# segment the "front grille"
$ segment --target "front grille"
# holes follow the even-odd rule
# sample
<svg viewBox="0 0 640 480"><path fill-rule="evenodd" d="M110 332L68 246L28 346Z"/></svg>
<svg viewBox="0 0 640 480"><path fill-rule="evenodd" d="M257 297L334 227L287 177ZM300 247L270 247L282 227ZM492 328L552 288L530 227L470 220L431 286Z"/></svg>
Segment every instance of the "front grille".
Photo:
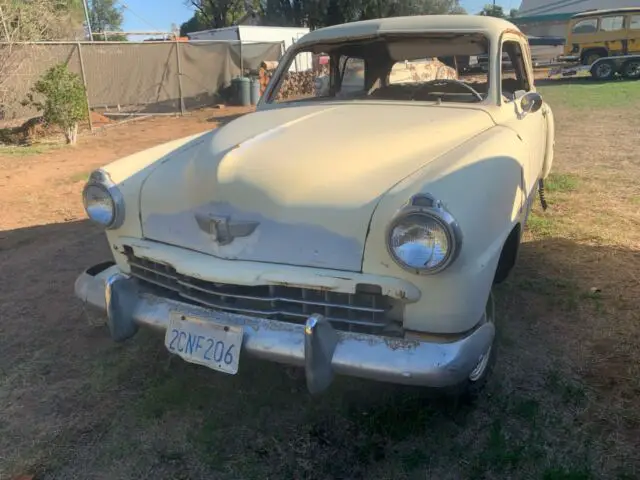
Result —
<svg viewBox="0 0 640 480"><path fill-rule="evenodd" d="M131 274L143 284L152 288L161 288L164 292L185 301L224 311L268 318L302 324L311 314L318 313L326 317L337 329L357 332L380 333L384 330L394 330L389 315L395 304L392 298L375 293L356 293L352 294L289 286L272 285L250 286L215 283L180 274L170 265L135 256L129 250L128 258Z"/></svg>

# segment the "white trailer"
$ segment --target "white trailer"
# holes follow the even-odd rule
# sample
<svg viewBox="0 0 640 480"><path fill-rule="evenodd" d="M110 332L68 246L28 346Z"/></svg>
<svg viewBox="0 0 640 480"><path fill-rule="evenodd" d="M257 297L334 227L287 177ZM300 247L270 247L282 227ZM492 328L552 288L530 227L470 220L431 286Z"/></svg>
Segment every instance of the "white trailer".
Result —
<svg viewBox="0 0 640 480"><path fill-rule="evenodd" d="M198 41L204 40L215 41L239 41L243 43L266 42L281 42L283 45L283 53L299 39L310 31L309 28L295 27L282 27L240 25L236 26L193 32L187 34L189 40ZM311 54L307 54L302 59L300 54L290 69L293 71L304 71L312 68L312 59Z"/></svg>
<svg viewBox="0 0 640 480"><path fill-rule="evenodd" d="M602 81L613 80L617 75L627 79L640 79L640 55L625 55L619 56L603 57L588 65L577 64L557 67L549 70L549 77L578 77L591 75L594 79Z"/></svg>

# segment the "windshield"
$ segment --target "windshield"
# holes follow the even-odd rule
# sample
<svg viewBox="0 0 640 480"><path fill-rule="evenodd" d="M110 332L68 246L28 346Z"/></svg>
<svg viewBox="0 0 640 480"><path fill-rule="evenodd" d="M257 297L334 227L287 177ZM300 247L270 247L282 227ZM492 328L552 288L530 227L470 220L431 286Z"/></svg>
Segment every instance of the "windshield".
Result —
<svg viewBox="0 0 640 480"><path fill-rule="evenodd" d="M275 87L267 101L273 103L299 101L346 100L405 100L409 101L474 103L483 101L487 97L489 85L486 64L480 65L478 57L486 57L489 50L488 41L480 34L448 34L385 36L335 44L317 44L298 50L279 79L274 79Z"/></svg>

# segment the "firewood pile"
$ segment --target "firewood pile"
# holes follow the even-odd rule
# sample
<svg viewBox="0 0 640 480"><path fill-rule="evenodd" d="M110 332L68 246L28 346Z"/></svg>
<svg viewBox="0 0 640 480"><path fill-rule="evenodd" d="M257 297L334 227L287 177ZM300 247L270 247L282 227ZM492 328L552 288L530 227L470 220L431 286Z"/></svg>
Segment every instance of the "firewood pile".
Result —
<svg viewBox="0 0 640 480"><path fill-rule="evenodd" d="M302 72L288 72L285 77L284 81L280 88L277 96L277 100L283 100L298 97L313 96L315 89L315 80L320 76L328 74L328 66L324 65L315 71L311 70ZM262 96L277 66L277 62L263 62L260 67L259 74L260 90Z"/></svg>

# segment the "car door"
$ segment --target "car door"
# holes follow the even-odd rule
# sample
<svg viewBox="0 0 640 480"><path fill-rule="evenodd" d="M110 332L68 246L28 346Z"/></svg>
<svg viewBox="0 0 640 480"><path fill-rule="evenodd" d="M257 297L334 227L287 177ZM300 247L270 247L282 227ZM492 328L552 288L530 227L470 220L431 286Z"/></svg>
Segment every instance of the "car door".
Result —
<svg viewBox="0 0 640 480"><path fill-rule="evenodd" d="M640 53L640 12L629 16L628 33L628 54L636 54Z"/></svg>
<svg viewBox="0 0 640 480"><path fill-rule="evenodd" d="M545 151L546 129L546 121L543 115L543 109L531 113L523 114L520 104L520 100L524 94L535 91L529 45L525 38L505 36L502 45L502 52L507 52L511 61L512 70L503 64L501 68L501 93L506 100L505 106L513 113L513 120L509 123L522 140L528 153L523 167L526 191L528 195L534 192L543 167ZM513 110L508 106L513 103Z"/></svg>
<svg viewBox="0 0 640 480"><path fill-rule="evenodd" d="M616 15L607 15L600 18L598 32L598 41L603 42L605 46L610 53L610 55L619 55L626 54L628 44L627 41L627 31L625 28L625 17L621 14Z"/></svg>

